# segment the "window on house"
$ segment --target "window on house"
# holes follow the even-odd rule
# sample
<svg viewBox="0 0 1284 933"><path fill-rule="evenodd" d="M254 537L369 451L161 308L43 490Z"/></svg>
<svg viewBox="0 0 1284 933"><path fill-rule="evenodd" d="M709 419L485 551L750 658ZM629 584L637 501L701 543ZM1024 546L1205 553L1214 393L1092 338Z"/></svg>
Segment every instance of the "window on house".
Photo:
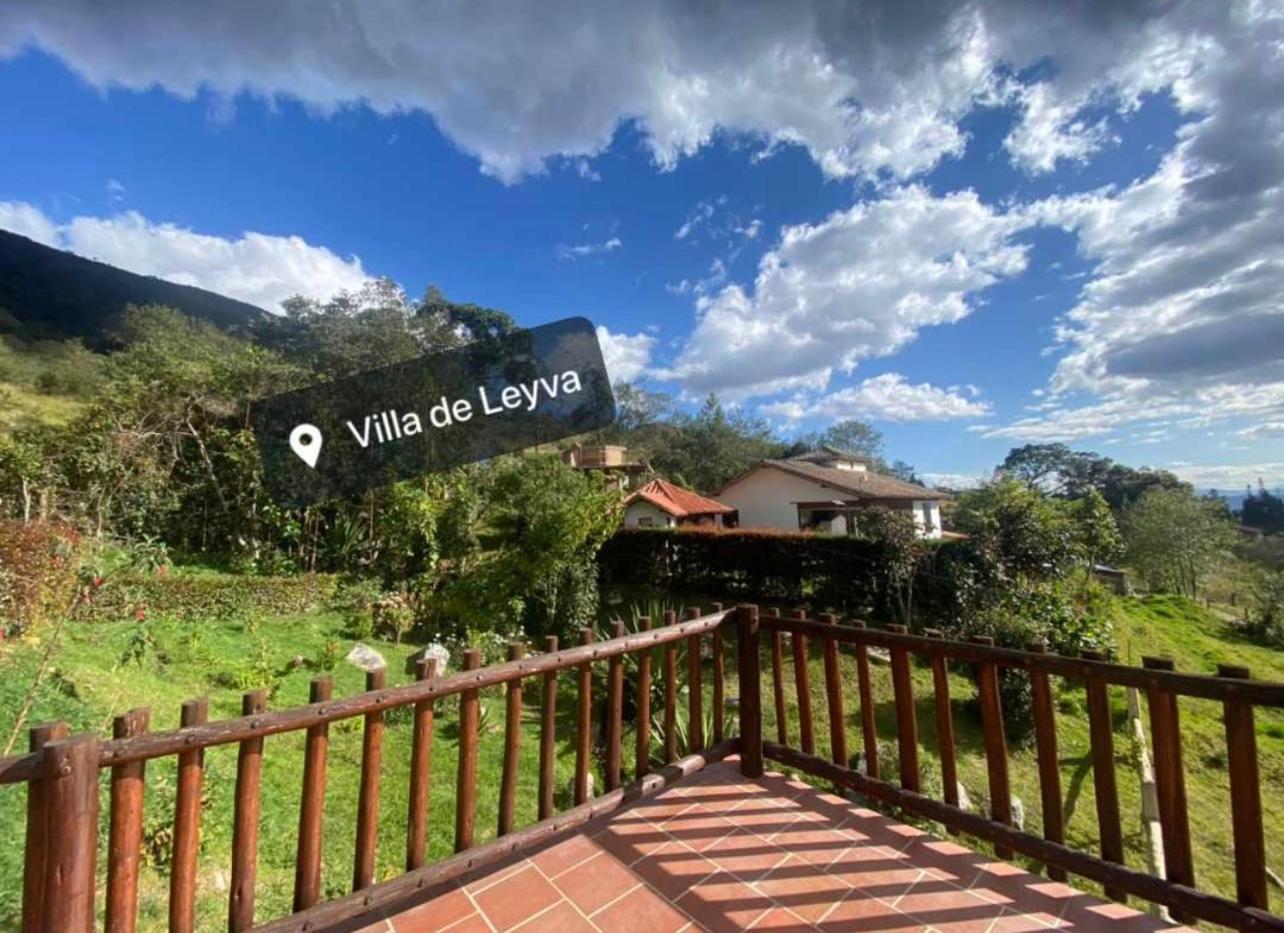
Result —
<svg viewBox="0 0 1284 933"><path fill-rule="evenodd" d="M654 527L654 518L647 516L637 518L637 527Z"/></svg>

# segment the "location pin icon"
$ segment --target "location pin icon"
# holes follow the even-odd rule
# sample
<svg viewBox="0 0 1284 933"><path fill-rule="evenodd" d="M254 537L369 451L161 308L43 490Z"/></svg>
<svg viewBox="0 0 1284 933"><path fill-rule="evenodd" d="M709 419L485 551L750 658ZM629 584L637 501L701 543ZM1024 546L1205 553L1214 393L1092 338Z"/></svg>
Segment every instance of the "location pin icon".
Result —
<svg viewBox="0 0 1284 933"><path fill-rule="evenodd" d="M319 429L309 423L302 423L293 428L289 437L289 441L292 451L311 468L315 468L321 449L323 441L323 436Z"/></svg>

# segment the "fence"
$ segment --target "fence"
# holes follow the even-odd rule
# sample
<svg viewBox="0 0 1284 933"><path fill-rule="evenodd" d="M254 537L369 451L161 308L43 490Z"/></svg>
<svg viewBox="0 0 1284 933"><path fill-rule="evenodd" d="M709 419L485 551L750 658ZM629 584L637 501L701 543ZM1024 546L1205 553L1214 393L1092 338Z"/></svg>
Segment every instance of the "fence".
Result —
<svg viewBox="0 0 1284 933"><path fill-rule="evenodd" d="M1131 894L1171 908L1175 917L1207 920L1233 927L1284 929L1284 919L1269 913L1254 707L1284 707L1284 685L1251 681L1244 669L1223 667L1215 677L1177 673L1169 662L1148 658L1140 669L1109 664L1096 655L1074 658L908 634L899 626L880 631L796 611L788 619L747 606L725 611L716 606L708 615L689 609L681 622L668 613L663 626L627 634L619 622L611 639L596 643L586 628L579 646L563 650L550 638L542 654L526 657L522 645L512 645L507 663L482 668L479 651L465 652L462 671L441 677L422 663L415 683L388 689L381 670L370 674L364 694L333 700L327 678L315 680L308 706L267 713L262 691L245 695L242 718L208 723L204 700L184 703L181 729L151 733L145 709L117 717L113 739L74 735L56 723L31 730L32 753L0 760L0 784L26 783L29 794L22 922L26 931L93 930L99 917L95 891L100 770L111 773L104 922L111 932L135 928L144 769L147 762L176 755L179 769L170 872L169 925L174 931L194 929L203 751L213 746L238 744L228 924L229 930L315 931L405 900L420 891L572 828L737 750L745 776L761 776L766 758L990 843L1001 858L1019 853L1042 862L1053 879L1071 873L1100 882L1115 899ZM1236 902L1201 890L1195 884L1182 764L1178 697L1217 700L1224 708L1237 885ZM306 731L295 875L294 913L254 928L260 777L267 736ZM1166 872L1162 878L1125 866L1107 686L1137 687L1148 697ZM352 894L321 901L321 842L329 723L357 716L364 720ZM1101 854L1076 851L1065 844L1051 677L1080 682L1086 691ZM1012 826L998 669L1022 670L1033 682L1043 815L1042 836ZM414 709L405 874L373 884L384 714L401 706ZM978 675L991 805L988 817L959 808L947 664L973 664ZM428 778L436 700L459 696L460 743L456 781L455 856L427 865L425 857ZM500 685L506 689L505 739L496 840L475 844L479 690ZM538 822L519 831L513 825L525 680L541 682ZM577 680L574 806L560 814L553 808L554 716L559 672L572 670ZM923 658L932 672L944 800L921 793L911 658ZM878 779L878 738L871 695L868 649L889 651L897 724L900 785ZM854 650L865 771L847 766L845 686L837 659L840 644ZM594 663L606 662L604 794L589 799ZM807 641L821 646L830 740L830 759L816 755ZM635 755L632 770L624 764L624 656L637 654ZM728 630L735 632L739 736L723 735ZM687 645L688 756L677 759L678 644ZM784 635L790 640L799 717L799 745L789 744L784 694ZM653 748L650 725L654 649L661 649L662 748ZM764 740L760 670L765 656L776 716L776 740ZM703 735L702 645L711 641L712 735Z"/></svg>

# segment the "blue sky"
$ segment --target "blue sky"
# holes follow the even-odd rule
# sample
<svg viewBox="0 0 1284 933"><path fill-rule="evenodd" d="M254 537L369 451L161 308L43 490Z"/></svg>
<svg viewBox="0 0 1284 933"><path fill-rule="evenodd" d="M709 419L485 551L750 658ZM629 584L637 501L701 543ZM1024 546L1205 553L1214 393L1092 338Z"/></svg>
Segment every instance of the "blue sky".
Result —
<svg viewBox="0 0 1284 933"><path fill-rule="evenodd" d="M888 455L953 482L986 473L1017 443L1059 440L1130 463L1169 467L1205 487L1284 482L1284 340L1279 343L1284 277L1280 127L1280 16L1266 5L1230 5L1216 17L1194 5L1096 20L1064 9L947 3L920 22L898 23L895 5L867 4L863 19L824 2L741 15L716 5L697 15L659 1L588 13L552 5L537 19L524 8L458 21L411 4L335 5L335 22L291 22L289 11L219 10L137 1L109 24L79 6L17 2L0 16L0 226L134 270L212 288L268 307L296 290L319 296L388 275L414 296L432 281L452 298L503 308L527 326L581 313L600 325L615 373L696 401L710 390L770 419L783 436L854 416L885 431ZM626 20L643 7L649 19L631 32Z"/></svg>

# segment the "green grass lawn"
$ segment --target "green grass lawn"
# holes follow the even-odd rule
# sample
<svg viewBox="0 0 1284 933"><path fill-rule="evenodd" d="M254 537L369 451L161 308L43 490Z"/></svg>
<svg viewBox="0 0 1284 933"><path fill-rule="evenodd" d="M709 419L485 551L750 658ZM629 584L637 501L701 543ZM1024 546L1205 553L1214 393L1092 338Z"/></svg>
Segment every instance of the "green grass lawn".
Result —
<svg viewBox="0 0 1284 933"><path fill-rule="evenodd" d="M313 667L288 670L291 658L319 659L326 641L338 637L345 655L353 642L338 613L320 612L264 622L255 630L240 622L153 623L157 647L139 664L121 661L135 627L131 622L69 627L55 667L40 691L31 722L65 719L73 729L109 733L112 716L133 706L150 706L153 730L174 728L182 700L208 694L212 719L239 715L238 678L259 666L280 673L271 709L305 704ZM1218 660L1246 664L1262 679L1284 680L1284 655L1239 640L1221 621L1184 600L1153 598L1119 603L1117 634L1122 659L1137 662L1141 654L1170 654L1182 671L1211 672ZM1220 709L1214 702L1183 700L1183 736L1199 886L1233 897L1229 809ZM264 761L257 914L260 921L290 912L302 767L303 733L267 737ZM200 862L199 926L203 929L223 928L226 917L236 746L207 751ZM331 725L323 882L326 897L342 896L351 888L361 733L360 719ZM1083 690L1065 683L1058 688L1058 725L1069 844L1095 852L1097 832ZM171 757L148 765L144 868L140 894L141 928L165 928L168 844L173 812L176 762ZM409 712L390 713L384 744L377 878L399 875L404 859L410 739ZM439 702L433 761L429 856L438 860L453 851L457 701ZM477 841L493 837L498 806L504 711L502 690L483 695L485 728L479 756ZM972 684L961 669L951 676L960 776L978 808L986 801L986 772ZM1269 856L1284 827L1284 715L1258 711L1258 733ZM1114 691L1118 780L1129 865L1144 867L1139 783L1122 691ZM35 640L0 648L0 735L7 735L43 646ZM538 687L532 680L527 689L518 798L518 826L536 820ZM939 796L940 787L930 670L914 669L924 787ZM875 663L873 674L884 778L897 780L895 721L889 670ZM565 673L559 703L558 806L569 806L566 790L573 772L574 672ZM1042 824L1034 751L1012 751L1011 788L1024 802L1027 829L1039 833ZM0 929L15 925L20 898L21 845L0 849ZM830 753L819 645L812 644L811 679L817 754ZM862 748L853 658L843 654L847 746L853 756ZM0 833L21 840L25 795L20 787L0 787ZM389 662L389 683L406 683L404 661L414 648L373 640ZM336 697L360 692L364 674L340 660L333 672ZM785 672L790 738L797 745L798 729L792 672L786 652ZM764 736L776 736L769 681L763 679ZM728 696L737 694L734 638L727 639ZM632 776L633 738L626 728L625 778ZM710 708L711 674L705 668L705 710ZM596 691L600 701L606 664L599 664ZM104 782L102 845L106 839L106 786ZM1284 900L1273 890L1273 909L1284 912ZM771 663L764 653L764 679Z"/></svg>
<svg viewBox="0 0 1284 933"><path fill-rule="evenodd" d="M1284 653L1241 640L1225 623L1186 599L1157 597L1119 601L1115 629L1121 661L1139 664L1142 655L1171 656L1181 672L1214 673L1217 662L1246 664L1256 678L1284 682ZM1183 747L1197 885L1233 899L1235 892L1224 735L1220 703L1185 698L1181 702ZM1054 679L1063 796L1067 823L1067 842L1075 848L1098 852L1098 835L1086 708L1082 687ZM1277 871L1284 865L1284 787L1284 712L1257 710L1257 729L1268 860ZM1110 688L1114 713L1117 780L1128 864L1145 870L1147 857L1141 823L1139 774L1122 688ZM951 694L960 779L979 809L988 801L986 767L973 683L960 669L951 671ZM921 774L925 790L939 797L941 787L931 672L925 665L914 669ZM872 674L881 753L880 768L884 780L898 781L895 714L889 668L874 663ZM1037 764L1033 748L1013 750L1010 755L1010 789L1024 804L1026 830L1041 834L1042 821ZM819 647L812 644L809 668L817 755L829 756L829 731ZM854 658L843 654L847 748L852 757L862 749ZM786 649L785 674L789 739L797 747L799 734L792 666ZM764 737L775 739L775 719L769 683L763 683ZM1272 888L1272 910L1284 913L1284 894ZM1092 883L1078 879L1075 884L1094 891ZM1142 715L1149 733L1143 698Z"/></svg>

